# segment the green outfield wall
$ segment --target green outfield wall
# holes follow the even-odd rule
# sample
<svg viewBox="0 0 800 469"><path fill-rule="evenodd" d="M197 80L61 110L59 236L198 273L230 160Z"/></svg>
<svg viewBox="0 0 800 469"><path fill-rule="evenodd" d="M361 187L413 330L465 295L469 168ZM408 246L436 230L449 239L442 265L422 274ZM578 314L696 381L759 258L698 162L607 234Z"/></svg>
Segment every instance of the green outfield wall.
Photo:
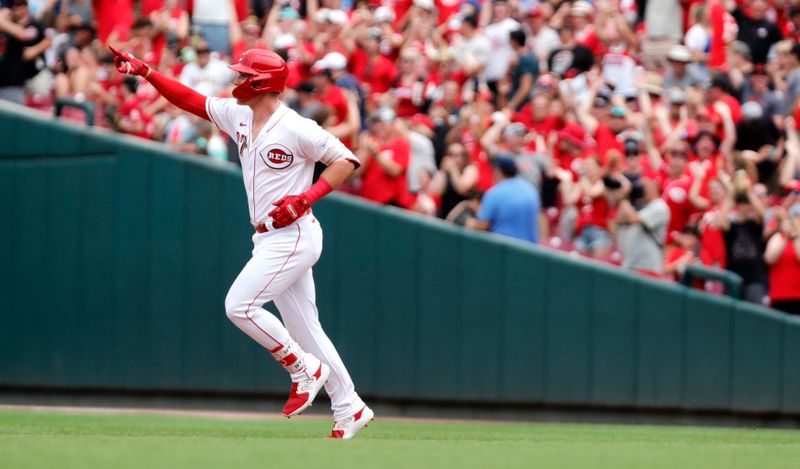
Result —
<svg viewBox="0 0 800 469"><path fill-rule="evenodd" d="M360 392L365 396L404 400L710 410L800 414L800 321L756 306L638 277L621 271L486 234L477 234L335 194L314 207L325 231L325 250L315 269L320 317L349 367ZM222 306L228 287L249 257L251 233L240 171L196 157L170 154L156 145L81 128L0 106L0 357L0 387L285 394L288 379L268 355L227 320Z"/></svg>

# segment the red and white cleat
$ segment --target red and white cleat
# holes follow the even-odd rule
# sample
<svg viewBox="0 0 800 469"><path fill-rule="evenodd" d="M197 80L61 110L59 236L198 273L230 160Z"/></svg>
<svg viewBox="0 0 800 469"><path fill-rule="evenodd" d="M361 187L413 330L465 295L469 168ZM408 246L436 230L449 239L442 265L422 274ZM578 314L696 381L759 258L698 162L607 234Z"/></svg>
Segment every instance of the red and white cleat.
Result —
<svg viewBox="0 0 800 469"><path fill-rule="evenodd" d="M367 427L369 423L374 419L374 412L368 407L366 406L354 415L345 419L341 420L335 422L333 428L331 435L327 436L328 439L352 439L362 428Z"/></svg>
<svg viewBox="0 0 800 469"><path fill-rule="evenodd" d="M330 369L326 364L320 363L318 370L312 377L301 381L292 383L290 395L282 411L283 415L288 418L298 415L311 406L316 396L328 380Z"/></svg>

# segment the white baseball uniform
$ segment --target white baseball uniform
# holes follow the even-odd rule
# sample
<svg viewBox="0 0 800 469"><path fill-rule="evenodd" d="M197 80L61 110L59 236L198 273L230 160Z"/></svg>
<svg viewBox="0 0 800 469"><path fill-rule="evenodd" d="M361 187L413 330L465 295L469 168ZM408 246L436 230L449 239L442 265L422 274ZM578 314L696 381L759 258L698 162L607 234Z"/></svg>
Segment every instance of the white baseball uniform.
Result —
<svg viewBox="0 0 800 469"><path fill-rule="evenodd" d="M274 229L267 213L274 209L273 202L285 196L299 194L311 187L315 162L330 164L340 159L359 161L341 142L310 119L303 118L282 103L257 135L252 135L253 113L249 107L237 104L235 99L207 98L206 111L215 125L237 141L251 222L255 226L263 223L270 229L266 233L254 233L252 257L231 286L225 301L226 313L234 324L268 350L273 351L296 343L306 352L311 353L330 367L330 377L325 387L331 399L334 419L341 420L353 415L364 406L343 363L334 346L321 327L315 302L315 287L311 269L319 258L322 248L322 228L311 212L286 227ZM261 307L272 299L279 310L285 326L272 314ZM306 378L319 364L308 366L309 370L290 370L294 381Z"/></svg>

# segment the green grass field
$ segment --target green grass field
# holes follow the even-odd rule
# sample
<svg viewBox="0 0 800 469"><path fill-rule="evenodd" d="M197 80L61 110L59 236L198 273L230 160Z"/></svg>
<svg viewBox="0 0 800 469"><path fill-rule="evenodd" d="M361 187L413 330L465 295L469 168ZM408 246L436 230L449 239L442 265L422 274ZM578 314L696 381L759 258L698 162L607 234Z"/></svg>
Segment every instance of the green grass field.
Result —
<svg viewBox="0 0 800 469"><path fill-rule="evenodd" d="M676 468L700 467L705 468L800 468L800 431L678 427L494 423L436 423L375 420L357 439L348 442L323 440L331 424L318 418L300 418L290 421L271 419L233 419L120 414L73 414L11 410L0 412L0 469L42 468L54 469L69 468L172 468L381 468L401 467L446 469L507 467Z"/></svg>

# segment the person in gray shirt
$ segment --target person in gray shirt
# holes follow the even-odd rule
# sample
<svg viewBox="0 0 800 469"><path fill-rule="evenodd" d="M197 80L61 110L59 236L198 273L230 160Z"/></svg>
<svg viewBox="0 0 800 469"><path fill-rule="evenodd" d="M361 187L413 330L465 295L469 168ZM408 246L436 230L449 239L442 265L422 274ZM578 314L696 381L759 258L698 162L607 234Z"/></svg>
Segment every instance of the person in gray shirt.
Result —
<svg viewBox="0 0 800 469"><path fill-rule="evenodd" d="M661 275L663 271L664 247L666 232L670 217L670 211L668 205L661 197L659 184L653 179L642 177L634 184L629 197L620 201L616 218L617 226L617 242L623 256L623 267L651 274Z"/></svg>
<svg viewBox="0 0 800 469"><path fill-rule="evenodd" d="M667 55L667 61L669 65L662 81L662 85L665 89L678 88L685 88L697 85L703 82L703 78L694 68L689 66L694 62L691 51L685 46L681 45L673 45Z"/></svg>
<svg viewBox="0 0 800 469"><path fill-rule="evenodd" d="M790 114L793 110L797 99L800 94L800 44L794 44L791 49L790 53L785 57L790 70L786 78L786 98L784 102L786 103L786 115Z"/></svg>

